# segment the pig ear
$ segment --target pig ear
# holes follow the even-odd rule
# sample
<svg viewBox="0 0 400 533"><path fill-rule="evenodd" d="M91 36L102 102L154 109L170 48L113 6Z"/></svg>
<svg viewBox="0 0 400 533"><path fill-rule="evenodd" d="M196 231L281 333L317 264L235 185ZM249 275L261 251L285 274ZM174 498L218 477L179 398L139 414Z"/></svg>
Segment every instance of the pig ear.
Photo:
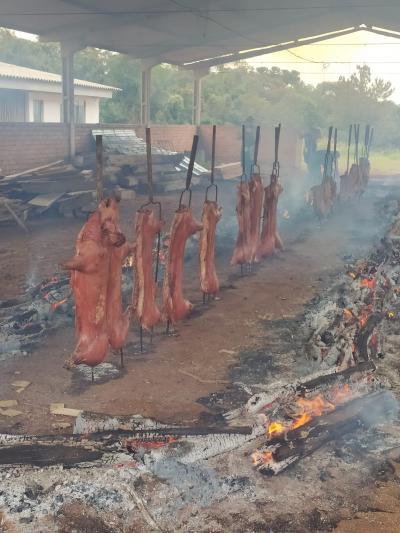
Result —
<svg viewBox="0 0 400 533"><path fill-rule="evenodd" d="M105 207L108 207L106 208L110 207L111 203L111 198L108 198L104 200Z"/></svg>
<svg viewBox="0 0 400 533"><path fill-rule="evenodd" d="M75 256L72 258L62 263L60 263L60 267L67 270L74 270L83 271L84 267L84 261L83 257L79 256Z"/></svg>

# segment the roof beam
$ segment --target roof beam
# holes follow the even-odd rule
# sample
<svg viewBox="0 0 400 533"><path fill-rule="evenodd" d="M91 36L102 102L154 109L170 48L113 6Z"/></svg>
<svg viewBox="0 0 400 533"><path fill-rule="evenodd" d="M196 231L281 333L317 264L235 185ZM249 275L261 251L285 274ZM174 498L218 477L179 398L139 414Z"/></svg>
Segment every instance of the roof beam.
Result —
<svg viewBox="0 0 400 533"><path fill-rule="evenodd" d="M184 63L183 68L192 69L195 67L199 67L210 68L214 66L221 65L242 60L260 56L311 44L318 42L323 41L337 37L355 33L362 30L368 30L367 26L354 26L354 27L336 31L332 33L309 37L310 38L301 38L275 45L269 45L251 50L242 52L227 54L214 58Z"/></svg>

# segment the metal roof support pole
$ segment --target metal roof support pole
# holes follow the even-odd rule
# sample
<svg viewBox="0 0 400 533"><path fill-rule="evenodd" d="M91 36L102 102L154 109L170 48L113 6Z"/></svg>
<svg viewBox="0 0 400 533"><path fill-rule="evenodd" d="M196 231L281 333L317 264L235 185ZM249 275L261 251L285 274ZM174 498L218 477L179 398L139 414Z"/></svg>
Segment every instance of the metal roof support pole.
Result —
<svg viewBox="0 0 400 533"><path fill-rule="evenodd" d="M193 97L192 120L192 124L200 127L201 121L202 95L202 78L208 75L209 69L194 69L193 72Z"/></svg>
<svg viewBox="0 0 400 533"><path fill-rule="evenodd" d="M140 120L140 124L147 127L150 123L150 111L151 89L151 71L153 67L159 63L159 61L154 59L148 59L144 60L141 60L141 99Z"/></svg>
<svg viewBox="0 0 400 533"><path fill-rule="evenodd" d="M69 148L69 156L72 160L75 156L76 151L75 136L75 112L74 89L74 55L77 50L77 48L68 43L61 43L62 71L62 121L69 126L68 132Z"/></svg>

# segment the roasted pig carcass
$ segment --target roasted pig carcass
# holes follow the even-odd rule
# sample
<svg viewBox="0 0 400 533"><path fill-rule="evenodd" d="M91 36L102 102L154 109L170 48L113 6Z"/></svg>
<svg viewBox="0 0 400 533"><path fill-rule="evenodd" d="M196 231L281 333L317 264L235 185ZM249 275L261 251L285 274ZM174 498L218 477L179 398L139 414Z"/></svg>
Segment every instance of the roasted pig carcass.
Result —
<svg viewBox="0 0 400 533"><path fill-rule="evenodd" d="M186 317L193 307L193 305L183 297L183 273L185 245L188 238L203 229L202 225L196 221L190 208L182 205L175 213L170 232L170 241L163 285L163 297L164 313L165 317L171 324L175 324Z"/></svg>
<svg viewBox="0 0 400 533"><path fill-rule="evenodd" d="M347 201L361 194L363 190L363 180L361 171L360 167L357 163L353 163L350 169L349 173L347 173L340 178L340 192L339 197L341 201Z"/></svg>
<svg viewBox="0 0 400 533"><path fill-rule="evenodd" d="M137 212L135 223L136 241L135 264L135 274L133 298L133 306L134 314L138 321L140 326L147 330L151 330L161 319L161 313L156 302L156 284L153 271L153 250L155 237L160 232L163 225L163 221L159 220L151 209L142 209Z"/></svg>
<svg viewBox="0 0 400 533"><path fill-rule="evenodd" d="M109 280L107 294L107 327L109 342L112 349L121 351L125 344L128 335L131 315L131 306L128 306L126 310L123 310L122 299L122 267L128 255L134 252L135 246L130 243L126 242L122 245L117 247L113 246L110 247L109 262ZM114 212L111 216L116 228L117 232L122 234L119 224L118 199L114 204Z"/></svg>
<svg viewBox="0 0 400 533"><path fill-rule="evenodd" d="M368 158L366 157L361 157L359 161L360 172L361 176L361 186L362 192L364 192L368 184L370 176L370 163Z"/></svg>
<svg viewBox="0 0 400 533"><path fill-rule="evenodd" d="M242 265L251 262L250 231L250 191L248 182L242 181L237 188L237 198L236 211L238 222L238 234L235 247L231 261L231 265Z"/></svg>
<svg viewBox="0 0 400 533"><path fill-rule="evenodd" d="M330 176L323 177L322 184L312 187L311 192L312 204L314 211L319 218L325 218L331 211L333 207L336 196L336 184L334 179Z"/></svg>
<svg viewBox="0 0 400 533"><path fill-rule="evenodd" d="M201 289L204 294L210 294L215 295L219 289L219 282L215 266L215 247L216 227L222 215L222 210L215 201L206 200L203 207L201 222L203 228L200 234L199 249L200 271L200 279Z"/></svg>
<svg viewBox="0 0 400 533"><path fill-rule="evenodd" d="M98 208L89 218L78 235L76 243L76 252L74 257L62 264L63 268L71 270L71 286L75 303L75 322L77 343L70 360L65 363L68 368L82 363L93 367L101 363L106 356L109 345L109 340L107 326L107 302L110 268L110 255L112 248L123 246L126 240L115 221L115 217L117 210L117 202L113 199L108 199L101 202Z"/></svg>
<svg viewBox="0 0 400 533"><path fill-rule="evenodd" d="M283 190L283 188L277 180L271 179L271 183L264 190L264 196L263 217L262 230L257 252L257 259L273 254L278 249L283 249L283 243L277 229L277 209L279 197Z"/></svg>
<svg viewBox="0 0 400 533"><path fill-rule="evenodd" d="M251 263L257 261L257 252L260 240L260 225L263 205L264 189L261 177L258 173L253 175L249 182L250 202L250 226L249 237L250 259Z"/></svg>

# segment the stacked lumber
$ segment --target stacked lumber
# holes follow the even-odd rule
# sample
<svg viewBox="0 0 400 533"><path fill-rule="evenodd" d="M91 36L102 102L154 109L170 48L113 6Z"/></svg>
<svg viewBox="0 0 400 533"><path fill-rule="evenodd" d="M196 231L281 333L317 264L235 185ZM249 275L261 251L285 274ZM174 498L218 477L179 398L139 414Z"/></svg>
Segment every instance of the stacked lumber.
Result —
<svg viewBox="0 0 400 533"><path fill-rule="evenodd" d="M2 198L0 210L0 222L9 222L15 220L15 216L11 213L10 208L23 220L41 215L51 209L52 213L67 217L85 215L92 207L93 197L95 189L95 183L92 170L78 170L73 165L60 162L51 165L16 175L0 178L0 198Z"/></svg>
<svg viewBox="0 0 400 533"><path fill-rule="evenodd" d="M147 167L146 144L144 140L137 136L134 130L130 130L107 128L92 131L93 136L102 135L104 155L104 169L103 174L106 185L132 190L139 194L147 193ZM185 182L189 159L184 153L175 151L171 147L165 148L156 145L152 147L152 164L154 191L158 194L181 190L185 187ZM196 163L193 172L192 186L198 185L201 176L209 174L207 170Z"/></svg>

